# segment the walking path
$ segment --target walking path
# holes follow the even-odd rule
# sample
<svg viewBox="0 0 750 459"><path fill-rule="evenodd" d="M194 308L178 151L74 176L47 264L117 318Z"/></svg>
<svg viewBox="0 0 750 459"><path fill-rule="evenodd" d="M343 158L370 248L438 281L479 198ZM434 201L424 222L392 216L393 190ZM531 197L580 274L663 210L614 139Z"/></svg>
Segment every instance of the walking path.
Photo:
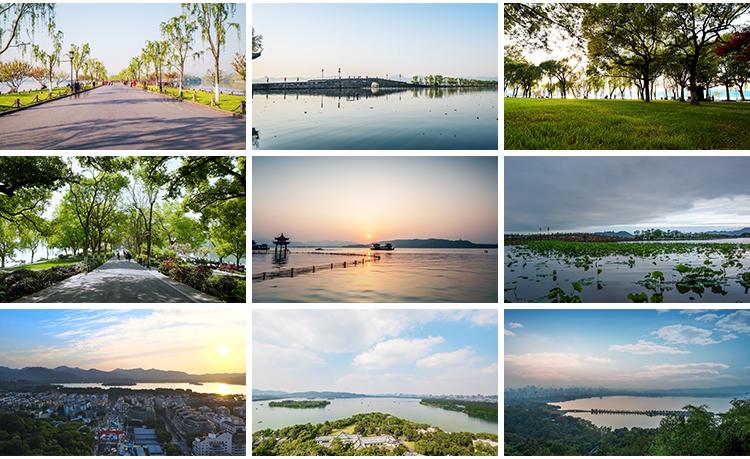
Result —
<svg viewBox="0 0 750 459"><path fill-rule="evenodd" d="M53 149L58 150L74 149L179 150L203 150L246 149L246 121L194 105L119 84L96 88L78 95L47 103L0 117L0 149L29 150Z"/></svg>
<svg viewBox="0 0 750 459"><path fill-rule="evenodd" d="M155 268L150 271L133 261L111 259L101 266L88 274L78 274L50 287L16 301L18 303L192 303L220 303L220 300L167 277L157 272Z"/></svg>

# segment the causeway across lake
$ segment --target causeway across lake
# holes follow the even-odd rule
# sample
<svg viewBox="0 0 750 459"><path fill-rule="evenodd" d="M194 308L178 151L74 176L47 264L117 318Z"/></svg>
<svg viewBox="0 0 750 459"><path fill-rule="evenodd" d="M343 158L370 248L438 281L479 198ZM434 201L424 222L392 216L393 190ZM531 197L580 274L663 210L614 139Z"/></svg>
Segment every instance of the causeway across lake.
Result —
<svg viewBox="0 0 750 459"><path fill-rule="evenodd" d="M118 84L114 84L97 88L90 91L9 114L0 116L0 149L26 150L109 149L144 150L246 150L246 120L181 101Z"/></svg>
<svg viewBox="0 0 750 459"><path fill-rule="evenodd" d="M217 303L222 301L158 273L155 267L150 271L133 261L109 259L105 264L86 274L78 274L40 291L16 301L18 303L194 303Z"/></svg>

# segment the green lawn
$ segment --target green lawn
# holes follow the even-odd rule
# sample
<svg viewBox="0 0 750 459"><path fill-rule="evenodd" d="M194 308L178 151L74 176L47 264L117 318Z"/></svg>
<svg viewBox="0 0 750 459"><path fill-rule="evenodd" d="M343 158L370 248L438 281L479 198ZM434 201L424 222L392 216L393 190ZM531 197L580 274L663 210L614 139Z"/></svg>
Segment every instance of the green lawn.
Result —
<svg viewBox="0 0 750 459"><path fill-rule="evenodd" d="M332 429L332 431L330 435L335 435L342 432L349 434L353 434L354 432L354 425L339 429Z"/></svg>
<svg viewBox="0 0 750 459"><path fill-rule="evenodd" d="M577 100L504 98L504 146L505 150L572 149L590 150L601 149L658 149L662 150L699 149L750 149L750 104L742 103L705 102L695 107L687 102L665 101L644 102L625 100Z"/></svg>
<svg viewBox="0 0 750 459"><path fill-rule="evenodd" d="M20 269L24 269L39 270L48 269L57 266L69 265L77 263L83 261L83 258L67 258L63 259L54 259L46 261L42 263L37 263L32 265L22 266L10 268L6 268L5 271L11 271Z"/></svg>
<svg viewBox="0 0 750 459"><path fill-rule="evenodd" d="M246 96L236 96L221 94L219 103L217 105L220 109L240 114L240 101L246 101ZM210 106L210 101L214 94L213 92L209 93L197 91L183 90L183 95L182 99L192 101L193 93L196 92L196 102L205 105ZM178 98L179 90L178 88L164 88L164 94L172 95L173 97ZM158 92L158 91L156 86L148 86L148 90L152 92Z"/></svg>
<svg viewBox="0 0 750 459"><path fill-rule="evenodd" d="M47 100L49 94L46 89L22 93L4 94L0 95L0 112L12 109L15 99L19 99L21 106L26 106L32 103L35 95L39 96L38 100L40 101ZM69 88L55 88L53 91L53 99L58 97L58 91L62 91L61 95ZM1 88L7 90L6 86Z"/></svg>

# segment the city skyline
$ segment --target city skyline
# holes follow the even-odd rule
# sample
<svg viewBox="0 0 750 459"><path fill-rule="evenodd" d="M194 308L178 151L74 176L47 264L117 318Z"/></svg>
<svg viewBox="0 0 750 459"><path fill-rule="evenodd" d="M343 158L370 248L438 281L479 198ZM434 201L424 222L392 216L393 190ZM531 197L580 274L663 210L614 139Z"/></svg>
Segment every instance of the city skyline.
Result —
<svg viewBox="0 0 750 459"><path fill-rule="evenodd" d="M614 157L578 156L556 157L543 156L529 157L512 156L504 158L504 233L525 233L541 231L560 232L634 231L653 228L695 232L715 230L738 230L749 226L750 193L747 189L745 172L750 166L750 160L743 157L652 157L644 156Z"/></svg>
<svg viewBox="0 0 750 459"><path fill-rule="evenodd" d="M0 338L0 366L19 368L39 366L52 369L61 366L107 371L136 368L181 371L191 374L226 373L246 373L246 324L245 311L239 309L225 310L169 309L153 310L141 309L125 310L95 309L53 310L35 309L15 310L0 310L0 321L3 325L3 332Z"/></svg>
<svg viewBox="0 0 750 459"><path fill-rule="evenodd" d="M108 75L114 75L128 67L131 58L140 56L147 41L162 40L160 24L182 14L181 3L58 3L56 7L54 34L58 29L64 33L61 60L68 61L67 52L71 50L71 43L80 47L85 43L89 43L91 51L90 57L98 60L104 64ZM227 31L225 48L220 53L220 70L234 72L230 65L236 52L246 53L246 37L250 32L246 27L247 8L245 3L237 3L236 13L226 21L240 24L241 33L239 41L234 27ZM208 50L202 59L195 60L186 59L185 72L204 77L207 69L214 69L213 58L208 41L202 42L199 29L194 35L193 51ZM20 28L14 43L30 43L39 45L47 54L53 51L53 44L45 28L38 25L33 35ZM33 50L29 45L25 56L19 48L12 47L2 54L2 60L7 61L16 58L33 62ZM62 62L59 67L65 74L70 74L70 63Z"/></svg>
<svg viewBox="0 0 750 459"><path fill-rule="evenodd" d="M496 309L439 311L433 310L253 310L253 389L291 392L322 391L350 392L365 394L427 394L496 395L498 388L498 334Z"/></svg>
<svg viewBox="0 0 750 459"><path fill-rule="evenodd" d="M710 388L725 386L750 385L750 360L747 356L750 334L750 310L660 310L639 309L633 310L600 310L594 309L572 310L517 310L505 309L504 317L504 388L515 388L529 385L559 387L598 387L628 389Z"/></svg>
<svg viewBox="0 0 750 459"><path fill-rule="evenodd" d="M341 67L341 77L360 76L399 78L408 81L415 75L439 75L455 77L493 78L498 76L498 30L499 12L497 3L375 4L360 3L338 4L285 4L253 3L252 8L252 25L257 35L262 35L264 52L261 57L253 62L253 79L265 81L265 77L312 78L337 76ZM440 40L440 47L426 45L444 34L447 30L451 30L451 40ZM413 46L420 43L427 46Z"/></svg>
<svg viewBox="0 0 750 459"><path fill-rule="evenodd" d="M254 156L252 160L253 172L253 238L274 238L282 233L293 242L317 240L338 240L365 243L401 239L462 239L477 243L498 243L498 156L460 157L262 157Z"/></svg>

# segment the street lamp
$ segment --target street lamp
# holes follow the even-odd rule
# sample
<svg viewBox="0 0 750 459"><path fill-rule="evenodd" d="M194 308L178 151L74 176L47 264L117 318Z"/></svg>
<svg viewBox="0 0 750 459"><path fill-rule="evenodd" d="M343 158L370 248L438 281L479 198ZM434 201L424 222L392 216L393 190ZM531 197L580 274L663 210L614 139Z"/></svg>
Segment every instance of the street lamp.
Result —
<svg viewBox="0 0 750 459"><path fill-rule="evenodd" d="M74 89L73 82L73 59L75 54L73 50L72 50L70 51L69 51L68 55L70 59L71 67L71 94L73 91L73 87Z"/></svg>

